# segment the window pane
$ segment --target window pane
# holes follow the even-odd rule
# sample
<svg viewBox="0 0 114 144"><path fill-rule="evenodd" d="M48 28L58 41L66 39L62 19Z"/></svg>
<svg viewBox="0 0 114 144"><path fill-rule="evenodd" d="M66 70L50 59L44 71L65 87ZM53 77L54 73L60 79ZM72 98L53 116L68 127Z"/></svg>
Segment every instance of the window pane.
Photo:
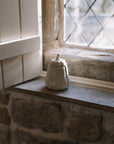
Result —
<svg viewBox="0 0 114 144"><path fill-rule="evenodd" d="M73 43L77 45L96 47L103 48L114 48L114 4L113 0L64 0L64 41L67 43Z"/></svg>

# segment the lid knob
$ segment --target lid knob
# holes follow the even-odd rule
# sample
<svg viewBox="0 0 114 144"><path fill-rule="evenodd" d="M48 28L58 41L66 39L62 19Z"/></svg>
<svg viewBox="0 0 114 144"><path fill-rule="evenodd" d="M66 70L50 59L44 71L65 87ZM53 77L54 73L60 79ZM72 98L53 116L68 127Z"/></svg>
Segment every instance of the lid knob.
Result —
<svg viewBox="0 0 114 144"><path fill-rule="evenodd" d="M59 60L60 56L60 54L58 52L56 59L57 60Z"/></svg>

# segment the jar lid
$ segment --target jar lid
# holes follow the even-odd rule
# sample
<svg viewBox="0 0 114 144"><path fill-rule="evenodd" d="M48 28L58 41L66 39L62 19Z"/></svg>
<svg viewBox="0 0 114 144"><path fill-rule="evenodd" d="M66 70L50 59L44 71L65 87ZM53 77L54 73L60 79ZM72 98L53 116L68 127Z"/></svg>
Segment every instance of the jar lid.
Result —
<svg viewBox="0 0 114 144"><path fill-rule="evenodd" d="M60 59L60 54L58 53L56 57L57 58L52 59L49 64L51 66L59 67L66 66L67 65L65 60L61 58Z"/></svg>

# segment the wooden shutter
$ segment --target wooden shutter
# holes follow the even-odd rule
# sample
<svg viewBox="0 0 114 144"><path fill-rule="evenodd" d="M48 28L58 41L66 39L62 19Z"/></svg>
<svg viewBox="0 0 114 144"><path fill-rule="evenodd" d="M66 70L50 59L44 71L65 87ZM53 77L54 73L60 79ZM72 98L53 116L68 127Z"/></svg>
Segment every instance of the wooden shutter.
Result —
<svg viewBox="0 0 114 144"><path fill-rule="evenodd" d="M38 76L39 76L42 63L42 40L41 25L40 20L41 22L41 0L0 0L0 89L8 87L24 81L32 79Z"/></svg>

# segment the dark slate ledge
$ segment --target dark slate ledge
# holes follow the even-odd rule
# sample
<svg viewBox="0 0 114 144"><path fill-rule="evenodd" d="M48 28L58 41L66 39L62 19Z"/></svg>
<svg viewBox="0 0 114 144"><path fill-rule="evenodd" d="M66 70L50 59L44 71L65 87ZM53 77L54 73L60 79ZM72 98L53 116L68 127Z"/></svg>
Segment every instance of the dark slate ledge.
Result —
<svg viewBox="0 0 114 144"><path fill-rule="evenodd" d="M60 101L64 101L78 104L79 105L83 105L83 106L95 108L107 111L114 112L114 92L108 92L91 88L79 86L78 85L76 86L70 85L68 89L64 91L54 91L50 90L45 87L45 83L44 78L38 78L31 81L18 85L13 88L13 90L30 94L37 96L37 95L43 97L60 100Z"/></svg>

